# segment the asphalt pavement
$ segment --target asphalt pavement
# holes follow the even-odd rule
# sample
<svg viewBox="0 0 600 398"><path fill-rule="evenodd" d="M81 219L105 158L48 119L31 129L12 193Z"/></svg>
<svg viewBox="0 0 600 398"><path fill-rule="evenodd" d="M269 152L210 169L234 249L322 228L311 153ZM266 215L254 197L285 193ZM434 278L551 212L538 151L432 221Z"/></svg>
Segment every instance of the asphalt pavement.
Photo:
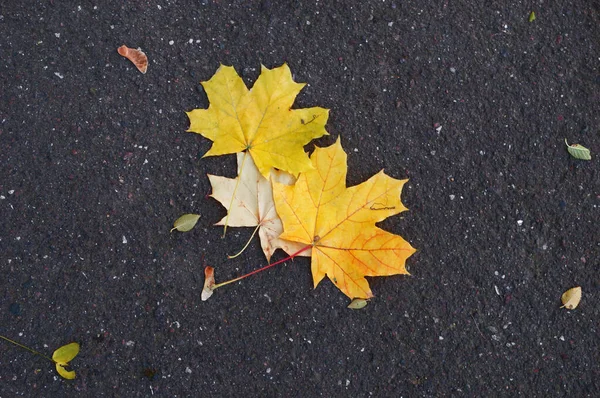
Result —
<svg viewBox="0 0 600 398"><path fill-rule="evenodd" d="M0 334L48 355L64 344L78 341L82 350L71 363L77 379L62 380L51 362L0 340L0 397L486 397L591 397L600 395L600 234L598 227L600 208L600 2L594 1L303 1L130 0L132 1L2 1L0 13ZM224 239L217 223L226 212L212 197L207 173L235 177L235 155L202 158L212 142L188 130L186 111L209 106L202 85L222 64L234 66L250 88L259 75L261 64L271 68L288 63L296 81L307 83L294 106L330 108L328 135L305 148L331 145L339 136L348 156L348 186L359 184L383 169L393 178L409 178L401 196L409 211L381 222L379 227L400 235L419 250L406 263L411 275L369 278L375 298L361 311L346 309L349 300L326 279L313 290L309 259L298 258L216 291L209 301L201 301L204 264L215 267L217 280L230 279L266 264L258 240L234 261L225 256L244 245L253 229L231 228ZM121 45L143 49L150 61L145 75L116 52ZM186 212L202 214L197 227L188 233L169 233L175 219ZM561 308L561 293L574 286L582 286L582 301L574 311ZM564 140L590 148L592 161L575 160L567 151ZM286 257L279 250L272 260Z"/></svg>

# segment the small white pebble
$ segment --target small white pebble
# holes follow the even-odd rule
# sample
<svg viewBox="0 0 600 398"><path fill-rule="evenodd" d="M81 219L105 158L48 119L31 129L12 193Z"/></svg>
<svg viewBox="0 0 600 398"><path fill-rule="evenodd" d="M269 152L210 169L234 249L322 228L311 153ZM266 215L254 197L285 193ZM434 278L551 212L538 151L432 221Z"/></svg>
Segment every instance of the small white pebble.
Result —
<svg viewBox="0 0 600 398"><path fill-rule="evenodd" d="M266 371L267 374L270 374L271 372L271 368L267 368Z"/></svg>
<svg viewBox="0 0 600 398"><path fill-rule="evenodd" d="M10 190L7 192L11 195L14 194L15 190Z"/></svg>
<svg viewBox="0 0 600 398"><path fill-rule="evenodd" d="M169 45L173 45L174 43L173 39L172 41L171 39L169 42Z"/></svg>
<svg viewBox="0 0 600 398"><path fill-rule="evenodd" d="M60 35L62 34L58 33L55 33L55 37L60 38Z"/></svg>
<svg viewBox="0 0 600 398"><path fill-rule="evenodd" d="M443 340L445 339L441 336L439 336L439 339L440 341Z"/></svg>
<svg viewBox="0 0 600 398"><path fill-rule="evenodd" d="M455 195L451 194L450 196L449 194L450 200L453 200L457 197Z"/></svg>
<svg viewBox="0 0 600 398"><path fill-rule="evenodd" d="M562 341L566 341L565 340L564 336L560 336L560 338L558 338Z"/></svg>
<svg viewBox="0 0 600 398"><path fill-rule="evenodd" d="M358 152L358 148L354 148L353 152L354 150L354 152Z"/></svg>
<svg viewBox="0 0 600 398"><path fill-rule="evenodd" d="M389 22L388 25L388 27L392 27L393 26L393 22Z"/></svg>
<svg viewBox="0 0 600 398"><path fill-rule="evenodd" d="M61 79L65 78L63 77L65 76L59 73L60 72L55 72L54 74Z"/></svg>
<svg viewBox="0 0 600 398"><path fill-rule="evenodd" d="M125 236L123 235L122 239L122 243L124 244L128 244L126 243L128 242Z"/></svg>
<svg viewBox="0 0 600 398"><path fill-rule="evenodd" d="M191 368L187 367L186 367L185 371L186 373L191 374L192 372Z"/></svg>
<svg viewBox="0 0 600 398"><path fill-rule="evenodd" d="M188 41L189 44L193 44L193 42L194 40L190 38Z"/></svg>
<svg viewBox="0 0 600 398"><path fill-rule="evenodd" d="M520 227L523 223L523 220L517 220L517 223Z"/></svg>

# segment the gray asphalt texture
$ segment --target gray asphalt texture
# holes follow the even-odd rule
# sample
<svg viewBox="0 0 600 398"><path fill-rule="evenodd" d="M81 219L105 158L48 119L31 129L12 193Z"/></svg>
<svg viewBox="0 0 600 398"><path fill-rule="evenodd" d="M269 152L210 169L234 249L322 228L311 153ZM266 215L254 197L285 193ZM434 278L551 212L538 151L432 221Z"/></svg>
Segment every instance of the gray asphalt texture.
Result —
<svg viewBox="0 0 600 398"><path fill-rule="evenodd" d="M47 354L72 340L81 343L81 353L71 362L78 375L74 381L59 379L52 364L4 341L0 342L0 397L169 397L396 397L481 396L574 397L598 396L600 389L599 289L600 11L599 1L433 1L142 1L104 2L42 1L3 1L0 7L0 333ZM409 211L380 223L381 228L401 235L419 250L407 262L411 275L369 279L376 298L360 312L346 309L349 300L326 280L313 290L309 260L300 258L219 290L206 302L200 301L204 262L215 267L218 282L265 265L258 241L235 261L224 256L242 247L252 230L231 228L223 240L221 228L211 226L226 213L211 197L207 174L235 176L235 155L201 159L212 143L198 135L184 132L189 126L185 111L209 106L199 82L210 79L220 64L233 65L251 87L263 64L271 69L287 61L297 82L307 82L294 107L320 106L331 109L327 136L314 144L327 147L339 136L349 156L348 186L356 185L382 169L395 178L410 178L402 197ZM144 50L151 61L146 76L115 51L123 44ZM201 213L199 225L189 233L168 233L174 220L184 213ZM562 292L581 285L584 297L576 310L560 309ZM570 157L563 139L591 148L593 159L587 163Z"/></svg>

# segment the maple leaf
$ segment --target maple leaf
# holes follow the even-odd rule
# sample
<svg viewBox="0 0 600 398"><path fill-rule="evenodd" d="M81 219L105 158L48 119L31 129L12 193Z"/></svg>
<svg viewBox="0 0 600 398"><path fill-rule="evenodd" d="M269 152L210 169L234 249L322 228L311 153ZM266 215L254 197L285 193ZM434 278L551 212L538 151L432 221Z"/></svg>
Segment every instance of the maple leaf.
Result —
<svg viewBox="0 0 600 398"><path fill-rule="evenodd" d="M405 265L406 259L416 251L413 247L401 237L376 227L375 223L406 210L400 199L401 191L407 180L399 180L389 177L382 171L361 184L350 188L346 188L347 157L338 139L335 144L326 148L316 148L311 158L314 169L301 174L294 186L273 183L273 190L276 209L283 223L284 231L279 238L311 246L311 268L315 288L326 275L349 298L369 298L374 297L365 276L385 276L397 274L408 274Z"/></svg>
<svg viewBox="0 0 600 398"><path fill-rule="evenodd" d="M281 248L289 254L295 253L306 245L279 239L279 235L283 232L283 227L274 205L271 182L260 174L251 157L244 153L237 153L238 177L233 179L220 176L208 175L213 191L211 196L225 206L232 204L227 215L215 225L228 225L234 227L250 227L257 226L263 251L268 262L276 248ZM270 177L273 181L291 186L296 180L291 174L278 170L271 170Z"/></svg>
<svg viewBox="0 0 600 398"><path fill-rule="evenodd" d="M329 110L318 107L299 109L291 109L294 100L305 84L294 82L289 67L285 64L277 68L271 69L261 66L261 74L250 91L232 67L221 65L213 77L202 84L207 94L210 104L208 109L195 109L187 113L190 121L190 128L186 131L198 133L213 141L213 145L204 156L213 156L248 151L252 157L260 173L267 178L272 167L286 171L296 176L312 167L303 147L312 140L328 134L325 130Z"/></svg>

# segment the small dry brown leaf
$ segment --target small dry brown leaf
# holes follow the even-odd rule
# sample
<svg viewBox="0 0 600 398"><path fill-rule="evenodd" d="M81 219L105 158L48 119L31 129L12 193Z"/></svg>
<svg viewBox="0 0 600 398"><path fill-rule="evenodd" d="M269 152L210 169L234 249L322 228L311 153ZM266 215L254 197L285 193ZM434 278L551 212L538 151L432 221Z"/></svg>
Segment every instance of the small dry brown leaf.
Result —
<svg viewBox="0 0 600 398"><path fill-rule="evenodd" d="M141 73L145 74L147 70L148 64L148 59L144 52L141 51L141 49L136 49L130 48L124 45L118 48L118 53L122 56L130 60L137 68Z"/></svg>
<svg viewBox="0 0 600 398"><path fill-rule="evenodd" d="M578 305L581 299L582 291L581 287L574 287L564 292L561 298L563 305L561 308L566 308L570 310L575 309Z"/></svg>

